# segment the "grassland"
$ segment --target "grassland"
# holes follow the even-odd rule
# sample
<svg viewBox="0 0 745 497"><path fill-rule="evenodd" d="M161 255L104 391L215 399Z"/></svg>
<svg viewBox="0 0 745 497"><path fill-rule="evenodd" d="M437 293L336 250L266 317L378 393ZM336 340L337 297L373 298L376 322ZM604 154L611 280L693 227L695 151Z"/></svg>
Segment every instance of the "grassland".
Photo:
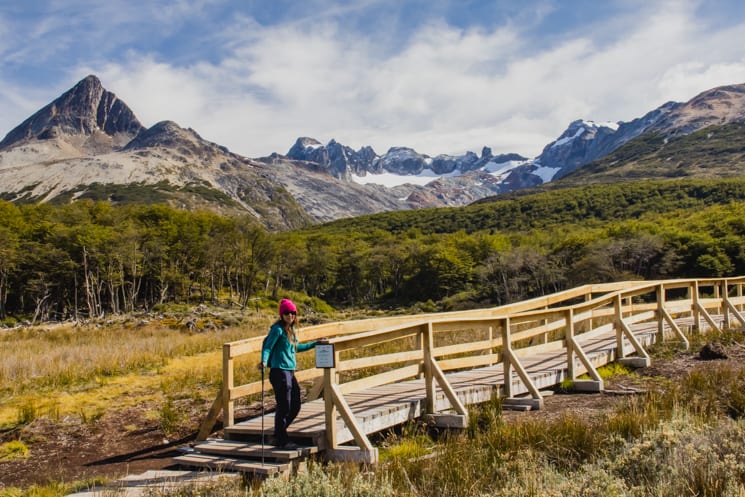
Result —
<svg viewBox="0 0 745 497"><path fill-rule="evenodd" d="M131 405L160 396L168 397L214 395L221 383L221 345L225 342L261 333L264 319L257 319L255 326L225 328L216 332L192 333L164 323L140 325L125 323L115 326L61 324L29 330L4 331L0 337L0 390L3 400L0 410L0 427L8 429L19 423L26 423L41 415L57 417L73 414L90 415L104 409L116 398L119 406Z"/></svg>
<svg viewBox="0 0 745 497"><path fill-rule="evenodd" d="M172 497L199 495L327 496L332 495L379 496L688 496L732 496L745 494L745 348L741 331L719 335L690 336L692 353L661 346L653 351L654 363L648 371L630 372L619 367L605 370L608 386L616 380L632 384L645 393L608 401L609 396L581 395L573 398L587 409L570 408L564 403L570 396L558 394L548 399L557 404L543 412L524 414L504 413L498 400L472 409L470 426L462 432L436 432L416 422L375 440L381 451L381 462L375 472L360 474L358 467L313 465L290 482L270 480L262 486L235 486L178 490ZM180 319L165 316L146 323L132 319L107 324L71 325L2 331L1 433L26 433L22 428L46 418L48 425L73 416L92 427L114 410L124 410L136 405L149 405L165 437L181 423L192 423L185 429L194 430L193 422L178 415L186 404L204 409L220 386L221 343L264 333L273 316L258 314L244 317L242 322L198 332L186 331ZM26 487L0 486L2 497L55 497L89 484L89 479L77 482L60 480ZM0 445L0 476L11 459L20 465L35 455L35 439L21 436ZM721 341L732 355L728 361L698 362L693 356L705 341ZM257 374L249 363L241 374L248 376Z"/></svg>

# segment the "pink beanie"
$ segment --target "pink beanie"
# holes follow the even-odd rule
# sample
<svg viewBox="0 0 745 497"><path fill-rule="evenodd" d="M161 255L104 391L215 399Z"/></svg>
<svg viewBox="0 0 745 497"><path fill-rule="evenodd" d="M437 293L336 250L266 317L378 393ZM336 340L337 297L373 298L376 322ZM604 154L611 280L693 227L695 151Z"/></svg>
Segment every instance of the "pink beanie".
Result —
<svg viewBox="0 0 745 497"><path fill-rule="evenodd" d="M287 299L283 299L280 301L279 308L279 314L281 317L284 313L288 311L293 312L297 312L297 308L293 302L291 300Z"/></svg>

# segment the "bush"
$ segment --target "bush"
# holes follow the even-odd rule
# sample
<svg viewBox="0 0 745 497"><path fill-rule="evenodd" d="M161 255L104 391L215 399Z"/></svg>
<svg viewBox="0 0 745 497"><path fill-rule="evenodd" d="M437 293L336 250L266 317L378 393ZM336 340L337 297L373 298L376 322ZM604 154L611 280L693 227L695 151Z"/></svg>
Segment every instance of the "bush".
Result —
<svg viewBox="0 0 745 497"><path fill-rule="evenodd" d="M371 473L359 473L357 467L330 466L325 469L315 464L310 466L308 473L300 473L288 481L281 478L268 479L258 490L249 492L248 496L275 497L385 497L394 495L393 488L386 477L377 477Z"/></svg>

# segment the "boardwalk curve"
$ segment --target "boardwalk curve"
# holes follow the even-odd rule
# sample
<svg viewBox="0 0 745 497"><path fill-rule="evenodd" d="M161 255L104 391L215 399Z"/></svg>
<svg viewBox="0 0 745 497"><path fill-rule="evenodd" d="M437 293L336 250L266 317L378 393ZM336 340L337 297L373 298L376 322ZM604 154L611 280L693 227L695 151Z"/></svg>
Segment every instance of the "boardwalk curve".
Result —
<svg viewBox="0 0 745 497"><path fill-rule="evenodd" d="M468 406L492 400L496 394L504 405L526 409L540 409L543 404L543 391L569 379L578 390L603 391L603 381L596 369L615 360L640 367L651 363L646 347L660 340L677 340L681 347L689 347L685 331L745 326L743 286L745 277L732 278L621 282L601 285L588 285L534 299L494 308L454 312L401 316L325 324L303 329L304 339L327 338L333 349L333 367L297 371L298 381L313 381L299 418L290 427L289 435L302 448L291 451L278 451L262 443L262 418L234 422L235 400L261 392L261 381L235 386L234 371L237 361L257 362L263 336L223 345L223 387L203 423L193 452L174 459L184 466L239 471L264 475L288 471L292 463L318 451L328 460L351 460L366 463L377 463L378 452L367 436L419 417L439 426L461 428L468 425ZM223 420L223 439L208 439L221 412ZM273 421L271 412L263 420L265 442L270 438Z"/></svg>

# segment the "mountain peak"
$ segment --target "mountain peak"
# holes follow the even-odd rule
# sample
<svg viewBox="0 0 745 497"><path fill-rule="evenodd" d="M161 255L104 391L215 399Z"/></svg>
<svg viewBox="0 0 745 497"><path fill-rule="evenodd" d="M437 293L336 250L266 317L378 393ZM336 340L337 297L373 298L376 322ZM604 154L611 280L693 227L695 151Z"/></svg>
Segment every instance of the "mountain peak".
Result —
<svg viewBox="0 0 745 497"><path fill-rule="evenodd" d="M55 100L38 111L6 135L0 144L0 150L31 140L46 140L56 138L82 137L83 139L97 135L106 135L112 140L110 149L121 147L144 129L129 107L114 94L104 89L99 79L94 75L88 75L69 90ZM100 145L101 139L95 142Z"/></svg>
<svg viewBox="0 0 745 497"><path fill-rule="evenodd" d="M684 104L680 104L673 109L662 119L655 124L654 128L670 135L687 134L711 125L721 125L733 122L740 122L745 121L745 84L737 84L712 88L699 94Z"/></svg>
<svg viewBox="0 0 745 497"><path fill-rule="evenodd" d="M173 121L167 120L156 123L152 127L143 130L130 142L123 149L128 150L160 146L177 146L177 144L185 141L189 141L188 132Z"/></svg>

